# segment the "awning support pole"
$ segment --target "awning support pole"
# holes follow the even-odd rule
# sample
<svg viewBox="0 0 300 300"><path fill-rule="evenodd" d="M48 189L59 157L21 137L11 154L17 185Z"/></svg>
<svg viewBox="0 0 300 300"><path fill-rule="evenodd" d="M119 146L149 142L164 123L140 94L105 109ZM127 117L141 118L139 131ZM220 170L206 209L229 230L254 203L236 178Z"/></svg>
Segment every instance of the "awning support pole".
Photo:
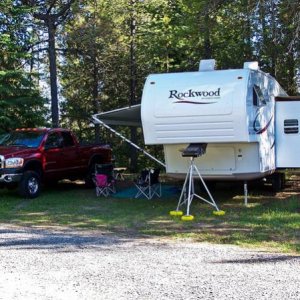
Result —
<svg viewBox="0 0 300 300"><path fill-rule="evenodd" d="M94 115L92 116L93 120L93 123L99 124L112 132L123 140L125 141L135 148L140 151L151 159L155 161L161 165L165 168L166 168L166 165L162 162L153 156L137 145L115 130L109 126L104 122L99 119L98 119L96 115Z"/></svg>
<svg viewBox="0 0 300 300"><path fill-rule="evenodd" d="M244 181L244 205L247 206L248 204L248 185L247 181Z"/></svg>

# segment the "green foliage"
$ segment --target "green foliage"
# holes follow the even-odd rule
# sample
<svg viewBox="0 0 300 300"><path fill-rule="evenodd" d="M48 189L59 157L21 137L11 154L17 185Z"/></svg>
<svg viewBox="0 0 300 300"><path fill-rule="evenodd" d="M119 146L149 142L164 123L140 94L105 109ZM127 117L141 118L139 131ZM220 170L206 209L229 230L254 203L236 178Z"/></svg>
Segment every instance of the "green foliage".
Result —
<svg viewBox="0 0 300 300"><path fill-rule="evenodd" d="M108 109L114 105L121 105L121 98L125 99L129 96L122 94L122 90L126 90L122 85L122 81L118 80L119 76L117 69L123 68L124 64L117 59L118 51L124 51L122 42L118 40L117 30L114 26L114 18L112 18L112 8L100 2L99 4L94 1L89 1L86 6L81 11L66 28L66 44L68 48L65 64L61 66L62 74L63 96L67 99L63 106L63 120L64 124L77 128L80 132L89 127L89 120L92 114Z"/></svg>
<svg viewBox="0 0 300 300"><path fill-rule="evenodd" d="M32 86L29 75L19 71L0 71L0 104L1 108L0 119L0 132L7 131L19 127L33 127L45 125L45 115L46 111L45 104L45 100L40 96L39 91Z"/></svg>
<svg viewBox="0 0 300 300"><path fill-rule="evenodd" d="M0 133L18 127L32 127L45 125L45 101L40 95L37 85L37 75L26 71L24 67L27 61L30 57L26 49L30 40L30 30L26 27L27 21L26 16L27 10L14 5L8 5L9 1L6 0L1 2L0 7L1 12L0 17L0 104L1 108L0 115Z"/></svg>
<svg viewBox="0 0 300 300"><path fill-rule="evenodd" d="M133 78L136 85L136 96L138 103L141 97L143 85L147 74L158 73L197 70L200 58L216 58L218 68L240 68L245 61L258 60L262 69L276 77L286 90L291 93L296 93L296 82L295 75L299 67L299 47L297 39L297 13L299 17L299 8L295 6L293 12L286 8L293 6L292 1L269 1L237 0L233 1L217 0L182 0L178 1L168 0L125 1L89 0L80 6L70 22L65 27L64 40L67 50L64 62L61 66L62 93L65 99L62 106L63 122L65 126L74 128L82 138L91 137L90 116L95 113L125 106L131 104L131 84ZM116 152L123 163L130 155L129 148L105 130L101 132L102 138L114 145ZM131 133L126 129L118 128L127 136ZM138 133L137 144L142 143L142 135ZM133 19L135 27L131 28Z"/></svg>
<svg viewBox="0 0 300 300"><path fill-rule="evenodd" d="M73 1L55 1L51 9L61 8L67 3L72 3L68 14L64 20L56 24L56 36L57 46L63 52L58 52L59 62L59 79L61 86L61 112L62 126L69 127L75 130L81 138L93 139L94 134L91 130L90 117L95 113L125 106L135 101L140 102L145 77L151 73L187 71L197 70L200 58L215 58L219 69L241 67L245 61L258 60L262 70L274 75L288 93L294 94L299 92L299 88L300 50L299 40L300 30L299 22L300 8L297 1L286 0L270 1L238 0L231 1L221 0L110 0L101 0ZM49 1L27 1L1 0L0 8L0 70L4 71L6 77L19 75L19 80L30 80L30 88L23 82L23 87L14 85L1 88L36 92L36 79L25 74L20 75L25 67L41 72L47 64L39 59L45 56L42 47L48 43L43 34L45 22L39 23L33 21L34 13L46 13ZM109 141L115 145L125 159L129 151L124 144L107 133L96 128L104 140ZM3 107L8 107L9 103L21 103L22 97L17 93L18 100L10 102L6 99L1 99ZM7 120L12 116L6 113L1 118L5 127L12 126ZM133 81L135 85L135 99L131 99ZM22 110L21 114L26 118L32 118ZM128 129L120 129L128 136ZM138 141L143 138L138 131ZM4 83L4 72L1 78Z"/></svg>
<svg viewBox="0 0 300 300"><path fill-rule="evenodd" d="M63 92L66 99L65 112L65 121L73 119L72 123L81 115L84 119L93 112L101 111L123 106L129 104L130 92L129 87L130 71L130 46L133 41L135 51L137 94L140 98L145 77L150 73L196 70L200 59L212 57L217 60L218 68L232 68L241 67L244 61L258 60L263 70L274 75L287 91L296 92L296 84L295 75L299 67L299 45L297 40L299 9L292 1L262 1L242 0L228 1L186 0L174 1L170 0L124 1L90 0L83 5L66 29L66 39L68 50L65 63L62 67L63 81ZM134 36L130 37L130 21L133 17L136 25ZM294 11L287 10L293 6Z"/></svg>

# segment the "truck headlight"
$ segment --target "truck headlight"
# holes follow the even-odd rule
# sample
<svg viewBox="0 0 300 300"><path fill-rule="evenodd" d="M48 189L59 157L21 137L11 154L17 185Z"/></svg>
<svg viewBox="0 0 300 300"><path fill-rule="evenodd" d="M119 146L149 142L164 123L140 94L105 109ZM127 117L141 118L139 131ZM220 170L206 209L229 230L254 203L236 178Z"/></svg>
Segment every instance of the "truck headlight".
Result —
<svg viewBox="0 0 300 300"><path fill-rule="evenodd" d="M8 168L15 168L22 167L23 165L24 160L23 158L19 158L15 157L17 158L10 158L5 160L5 167Z"/></svg>

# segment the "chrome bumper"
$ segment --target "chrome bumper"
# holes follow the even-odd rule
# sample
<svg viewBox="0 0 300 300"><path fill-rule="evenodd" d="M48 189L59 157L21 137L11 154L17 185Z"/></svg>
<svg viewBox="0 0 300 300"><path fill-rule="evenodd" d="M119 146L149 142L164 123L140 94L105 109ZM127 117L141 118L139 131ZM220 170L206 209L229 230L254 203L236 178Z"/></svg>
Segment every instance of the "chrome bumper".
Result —
<svg viewBox="0 0 300 300"><path fill-rule="evenodd" d="M4 167L4 159L5 161L4 156L0 155L0 169L3 169Z"/></svg>
<svg viewBox="0 0 300 300"><path fill-rule="evenodd" d="M22 174L4 174L0 176L0 183L8 183L19 182L21 180Z"/></svg>
<svg viewBox="0 0 300 300"><path fill-rule="evenodd" d="M0 155L0 183L11 183L18 182L20 181L23 174L21 173L5 173L8 169L4 170L5 162L4 156ZM15 170L9 170L12 172ZM6 174L3 174L4 173Z"/></svg>

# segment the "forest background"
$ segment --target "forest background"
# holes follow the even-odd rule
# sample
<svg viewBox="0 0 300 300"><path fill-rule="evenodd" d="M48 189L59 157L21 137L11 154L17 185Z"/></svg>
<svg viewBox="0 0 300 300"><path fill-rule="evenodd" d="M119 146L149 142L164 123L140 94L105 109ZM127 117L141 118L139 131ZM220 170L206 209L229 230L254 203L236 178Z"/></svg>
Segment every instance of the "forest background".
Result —
<svg viewBox="0 0 300 300"><path fill-rule="evenodd" d="M92 114L121 107L140 103L142 89L146 76L153 73L197 71L200 59L214 58L217 62L217 69L242 68L244 61L258 61L261 69L276 78L289 95L298 95L300 88L300 7L298 0L231 0L63 0L0 0L0 134L19 127L58 126L69 128L75 131L81 140L108 141L112 144L120 164L130 164L134 168L138 163L136 153L116 137L91 123ZM140 130L119 128L123 133L138 142L143 138ZM153 155L159 155L161 149L153 148Z"/></svg>

